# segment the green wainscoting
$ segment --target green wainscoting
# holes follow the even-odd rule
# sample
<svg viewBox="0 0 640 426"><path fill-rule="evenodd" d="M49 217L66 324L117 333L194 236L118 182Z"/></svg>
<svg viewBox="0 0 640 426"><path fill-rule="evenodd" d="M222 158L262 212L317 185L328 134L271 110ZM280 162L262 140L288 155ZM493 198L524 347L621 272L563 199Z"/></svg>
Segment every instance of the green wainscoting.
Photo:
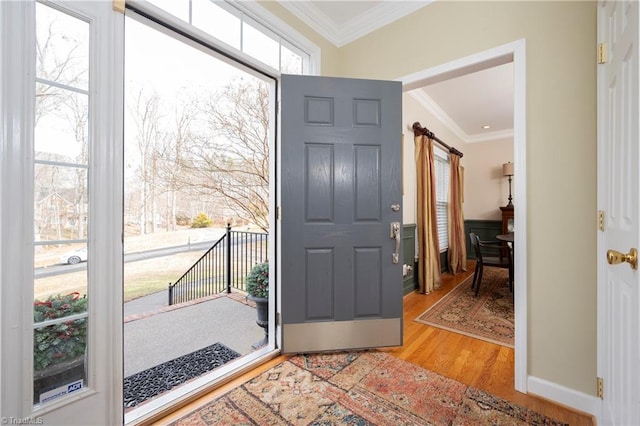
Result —
<svg viewBox="0 0 640 426"><path fill-rule="evenodd" d="M403 291L405 295L410 292L415 288L417 288L415 279L417 276L415 275L415 249L416 245L415 240L415 234L416 224L404 224L402 236L403 244L403 263L412 266L414 269L403 278Z"/></svg>
<svg viewBox="0 0 640 426"><path fill-rule="evenodd" d="M407 224L403 226L403 239L404 259L404 263L413 266L413 271L403 278L404 295L405 295L418 288L418 273L419 275L418 266L415 257L415 248L416 244L415 239L415 234L416 224ZM442 272L445 273L448 269L448 251L440 253L440 256Z"/></svg>
<svg viewBox="0 0 640 426"><path fill-rule="evenodd" d="M495 240L496 235L502 234L502 224L501 220L465 220L465 231L467 246L467 259L475 259L475 252L470 242L469 235L470 232L474 232L482 240Z"/></svg>

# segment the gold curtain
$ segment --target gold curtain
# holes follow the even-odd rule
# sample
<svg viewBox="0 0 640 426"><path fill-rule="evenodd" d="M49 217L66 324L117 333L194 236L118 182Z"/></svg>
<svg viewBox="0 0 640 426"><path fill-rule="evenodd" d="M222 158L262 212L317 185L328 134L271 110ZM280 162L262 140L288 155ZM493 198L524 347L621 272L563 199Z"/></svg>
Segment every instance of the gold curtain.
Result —
<svg viewBox="0 0 640 426"><path fill-rule="evenodd" d="M463 271L467 271L466 262L466 242L464 226L464 218L462 205L464 201L464 170L460 163L460 158L458 155L449 153L450 171L450 178L447 208L448 218L449 254L448 252L450 273L456 274Z"/></svg>
<svg viewBox="0 0 640 426"><path fill-rule="evenodd" d="M433 152L433 141L425 136L421 135L414 138L417 181L417 223L419 292L427 294L441 287L441 268L437 227L436 204L435 171Z"/></svg>

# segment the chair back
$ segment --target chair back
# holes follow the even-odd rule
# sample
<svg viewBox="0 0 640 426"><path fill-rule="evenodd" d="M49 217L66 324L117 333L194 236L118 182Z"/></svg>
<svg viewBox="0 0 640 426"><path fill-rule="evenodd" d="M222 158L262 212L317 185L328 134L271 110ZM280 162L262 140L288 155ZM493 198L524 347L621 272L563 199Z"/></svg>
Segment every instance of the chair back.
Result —
<svg viewBox="0 0 640 426"><path fill-rule="evenodd" d="M476 260L480 260L483 258L482 257L479 245L479 239L475 233L471 232L470 231L469 235L472 246L473 246L476 257Z"/></svg>

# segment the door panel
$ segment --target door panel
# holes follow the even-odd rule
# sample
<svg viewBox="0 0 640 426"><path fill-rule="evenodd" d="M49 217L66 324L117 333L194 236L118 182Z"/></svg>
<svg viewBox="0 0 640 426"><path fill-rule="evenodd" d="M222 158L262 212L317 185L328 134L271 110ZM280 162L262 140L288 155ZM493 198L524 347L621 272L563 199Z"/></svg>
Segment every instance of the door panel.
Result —
<svg viewBox="0 0 640 426"><path fill-rule="evenodd" d="M398 222L401 230L402 211L392 211L391 205L402 203L401 171L401 83L395 82L283 75L281 87L281 192L279 202L282 214L280 221L281 249L280 272L282 347L283 352L316 351L400 345L402 341L402 264L392 262L396 244L390 233L391 222ZM402 260L401 245L397 256Z"/></svg>
<svg viewBox="0 0 640 426"><path fill-rule="evenodd" d="M638 29L639 13L638 2L602 2L598 8L598 24L599 42L606 44L608 57L605 63L598 66L598 208L604 212L604 231L598 234L598 374L603 380L603 411L598 423L625 425L640 424L640 385L638 381L640 352L640 275L627 263L607 264L607 251L611 249L626 253L640 245L640 213L638 195L640 188L639 171L640 162L638 113L639 115L638 56L639 33Z"/></svg>

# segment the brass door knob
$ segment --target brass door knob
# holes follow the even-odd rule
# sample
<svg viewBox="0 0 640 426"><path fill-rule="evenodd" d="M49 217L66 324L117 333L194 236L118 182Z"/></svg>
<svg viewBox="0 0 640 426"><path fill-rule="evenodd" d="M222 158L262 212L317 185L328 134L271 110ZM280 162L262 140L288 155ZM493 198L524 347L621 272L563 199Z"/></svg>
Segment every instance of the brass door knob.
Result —
<svg viewBox="0 0 640 426"><path fill-rule="evenodd" d="M629 263L634 270L638 269L637 268L637 249L631 248L628 254L624 254L615 250L607 250L607 260L609 264L617 264L625 262Z"/></svg>

